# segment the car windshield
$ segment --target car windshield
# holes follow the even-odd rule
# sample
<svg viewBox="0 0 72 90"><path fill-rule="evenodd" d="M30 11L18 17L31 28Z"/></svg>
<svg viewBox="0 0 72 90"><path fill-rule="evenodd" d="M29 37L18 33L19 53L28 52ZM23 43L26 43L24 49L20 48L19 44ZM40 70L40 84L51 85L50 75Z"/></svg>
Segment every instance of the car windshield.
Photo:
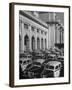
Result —
<svg viewBox="0 0 72 90"><path fill-rule="evenodd" d="M26 61L24 61L23 64L26 64Z"/></svg>
<svg viewBox="0 0 72 90"><path fill-rule="evenodd" d="M49 62L49 60L47 60L42 63L45 64Z"/></svg>
<svg viewBox="0 0 72 90"><path fill-rule="evenodd" d="M31 64L29 64L26 68L28 69L29 68L33 65Z"/></svg>
<svg viewBox="0 0 72 90"><path fill-rule="evenodd" d="M46 65L46 68L50 69L54 69L54 66L52 66Z"/></svg>
<svg viewBox="0 0 72 90"><path fill-rule="evenodd" d="M40 68L41 64L38 62L34 62L33 65L35 66L39 66Z"/></svg>
<svg viewBox="0 0 72 90"><path fill-rule="evenodd" d="M33 63L28 65L26 69L29 69L35 66L40 67L41 67L41 64L37 62L35 62Z"/></svg>

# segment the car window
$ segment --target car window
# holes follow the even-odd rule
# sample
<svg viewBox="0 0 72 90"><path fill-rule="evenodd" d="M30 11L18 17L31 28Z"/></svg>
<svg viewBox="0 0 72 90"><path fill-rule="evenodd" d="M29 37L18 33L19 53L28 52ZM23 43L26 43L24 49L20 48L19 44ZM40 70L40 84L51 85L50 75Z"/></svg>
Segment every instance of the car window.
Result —
<svg viewBox="0 0 72 90"><path fill-rule="evenodd" d="M33 64L37 64L40 65L40 63L38 62L33 62Z"/></svg>
<svg viewBox="0 0 72 90"><path fill-rule="evenodd" d="M27 56L24 56L24 58L27 58Z"/></svg>
<svg viewBox="0 0 72 90"><path fill-rule="evenodd" d="M61 67L61 64L59 64L59 67Z"/></svg>
<svg viewBox="0 0 72 90"><path fill-rule="evenodd" d="M57 58L60 60L62 58Z"/></svg>
<svg viewBox="0 0 72 90"><path fill-rule="evenodd" d="M49 69L54 69L54 66L49 66Z"/></svg>
<svg viewBox="0 0 72 90"><path fill-rule="evenodd" d="M60 68L60 63L59 66Z"/></svg>
<svg viewBox="0 0 72 90"><path fill-rule="evenodd" d="M27 60L28 63L31 61Z"/></svg>
<svg viewBox="0 0 72 90"><path fill-rule="evenodd" d="M47 66L46 64L46 68L49 68L48 64Z"/></svg>
<svg viewBox="0 0 72 90"><path fill-rule="evenodd" d="M32 67L32 64L30 64L25 68L28 69Z"/></svg>
<svg viewBox="0 0 72 90"><path fill-rule="evenodd" d="M56 66L55 69L58 69L59 67L60 66Z"/></svg>
<svg viewBox="0 0 72 90"><path fill-rule="evenodd" d="M24 61L23 64L26 64L26 61Z"/></svg>
<svg viewBox="0 0 72 90"><path fill-rule="evenodd" d="M34 62L33 65L36 66L41 67L41 64L38 62Z"/></svg>
<svg viewBox="0 0 72 90"><path fill-rule="evenodd" d="M27 63L30 63L31 61L32 60L27 60Z"/></svg>
<svg viewBox="0 0 72 90"><path fill-rule="evenodd" d="M50 69L54 69L54 66L52 66L46 65L46 68Z"/></svg>
<svg viewBox="0 0 72 90"><path fill-rule="evenodd" d="M30 58L30 56L26 56L29 58Z"/></svg>

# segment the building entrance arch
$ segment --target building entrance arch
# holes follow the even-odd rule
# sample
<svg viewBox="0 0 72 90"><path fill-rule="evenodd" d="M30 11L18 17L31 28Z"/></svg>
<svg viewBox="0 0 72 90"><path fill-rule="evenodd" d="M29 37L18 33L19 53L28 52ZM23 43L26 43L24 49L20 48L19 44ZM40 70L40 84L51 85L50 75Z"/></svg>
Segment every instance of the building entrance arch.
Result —
<svg viewBox="0 0 72 90"><path fill-rule="evenodd" d="M32 37L32 41L31 39L32 43L32 50L35 50L35 39L33 35Z"/></svg>
<svg viewBox="0 0 72 90"><path fill-rule="evenodd" d="M41 39L37 38L37 49L40 49L40 40Z"/></svg>
<svg viewBox="0 0 72 90"><path fill-rule="evenodd" d="M24 40L25 50L29 50L29 39L28 35L25 35Z"/></svg>

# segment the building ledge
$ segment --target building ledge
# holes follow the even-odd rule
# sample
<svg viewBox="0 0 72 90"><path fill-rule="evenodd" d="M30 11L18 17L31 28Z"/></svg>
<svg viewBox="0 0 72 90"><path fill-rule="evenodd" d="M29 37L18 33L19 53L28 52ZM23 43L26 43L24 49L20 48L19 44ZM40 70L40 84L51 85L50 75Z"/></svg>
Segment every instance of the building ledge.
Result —
<svg viewBox="0 0 72 90"><path fill-rule="evenodd" d="M26 17L39 24L48 29L48 25L44 22L30 14L25 11L20 11L20 14Z"/></svg>

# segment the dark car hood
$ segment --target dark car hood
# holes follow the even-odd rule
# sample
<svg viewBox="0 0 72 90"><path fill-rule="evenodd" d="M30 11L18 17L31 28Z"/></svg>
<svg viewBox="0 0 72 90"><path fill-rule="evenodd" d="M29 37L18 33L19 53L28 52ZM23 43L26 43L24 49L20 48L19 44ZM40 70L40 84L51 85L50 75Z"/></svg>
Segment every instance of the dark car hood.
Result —
<svg viewBox="0 0 72 90"><path fill-rule="evenodd" d="M46 70L42 72L44 73L42 74L48 74L54 72L50 70Z"/></svg>
<svg viewBox="0 0 72 90"><path fill-rule="evenodd" d="M41 69L41 67L34 66L26 70L28 71L38 73L36 72L41 72L42 67Z"/></svg>

